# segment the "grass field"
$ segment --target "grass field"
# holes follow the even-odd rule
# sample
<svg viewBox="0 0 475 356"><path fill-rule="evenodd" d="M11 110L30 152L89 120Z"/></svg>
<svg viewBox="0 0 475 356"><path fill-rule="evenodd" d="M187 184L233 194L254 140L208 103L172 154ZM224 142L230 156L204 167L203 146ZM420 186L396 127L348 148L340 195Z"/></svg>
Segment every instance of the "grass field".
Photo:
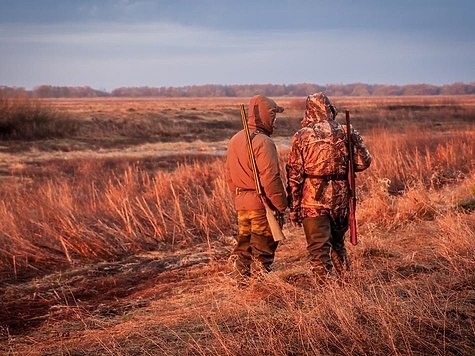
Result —
<svg viewBox="0 0 475 356"><path fill-rule="evenodd" d="M29 102L22 99L0 99L1 122L0 173L0 353L16 355L58 354L169 355L312 355L316 354L467 355L475 353L475 266L473 248L475 241L475 96L443 97L334 98L339 111L350 110L354 126L361 132L375 160L370 168L357 176L359 245L348 247L353 269L336 281L321 285L312 280L307 263L303 230L285 227L287 238L278 247L274 272L245 289L238 289L230 276L229 258L236 226L232 200L223 179L226 141L240 128L239 105L248 101L241 98L187 99L64 99ZM275 136L283 170L292 133L299 128L305 98L275 98L286 110L277 121Z"/></svg>

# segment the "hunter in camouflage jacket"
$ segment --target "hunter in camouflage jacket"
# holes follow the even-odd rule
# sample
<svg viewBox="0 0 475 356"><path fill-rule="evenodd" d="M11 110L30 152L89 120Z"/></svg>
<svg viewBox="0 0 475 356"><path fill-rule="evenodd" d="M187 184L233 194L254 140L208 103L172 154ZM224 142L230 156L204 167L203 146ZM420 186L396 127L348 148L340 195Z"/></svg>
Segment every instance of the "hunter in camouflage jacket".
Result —
<svg viewBox="0 0 475 356"><path fill-rule="evenodd" d="M294 134L286 168L287 172L287 192L291 221L299 224L305 217L316 217L327 214L337 225L344 224L348 216L348 201L349 197L347 177L347 170L349 161L346 140L346 128L335 120L337 111L325 94L317 93L307 97L304 117L301 122L302 128ZM369 167L372 158L359 133L351 126L351 138L354 144L354 159L356 172L363 171Z"/></svg>

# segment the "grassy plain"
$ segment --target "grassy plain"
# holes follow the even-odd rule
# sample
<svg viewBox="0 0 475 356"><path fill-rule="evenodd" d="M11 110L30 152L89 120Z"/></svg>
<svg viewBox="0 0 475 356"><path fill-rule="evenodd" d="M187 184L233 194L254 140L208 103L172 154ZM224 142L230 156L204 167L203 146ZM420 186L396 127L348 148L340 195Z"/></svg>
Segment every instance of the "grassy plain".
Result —
<svg viewBox="0 0 475 356"><path fill-rule="evenodd" d="M475 97L446 97L334 98L339 111L350 110L354 126L361 132L374 158L373 167L357 176L359 245L348 247L354 268L336 281L321 285L312 280L307 266L304 236L302 230L285 227L287 239L278 246L274 272L246 289L238 289L230 276L228 259L236 226L232 201L225 184L223 168L226 142L240 127L239 104L248 100L239 98L189 99L63 99L39 101L39 105L64 123L68 130L50 130L50 136L3 137L0 152L0 352L7 354L50 354L291 355L319 354L468 355L475 351L475 266L473 248L475 241L475 166ZM283 169L292 133L299 128L305 98L275 98L287 110L278 118L275 136Z"/></svg>

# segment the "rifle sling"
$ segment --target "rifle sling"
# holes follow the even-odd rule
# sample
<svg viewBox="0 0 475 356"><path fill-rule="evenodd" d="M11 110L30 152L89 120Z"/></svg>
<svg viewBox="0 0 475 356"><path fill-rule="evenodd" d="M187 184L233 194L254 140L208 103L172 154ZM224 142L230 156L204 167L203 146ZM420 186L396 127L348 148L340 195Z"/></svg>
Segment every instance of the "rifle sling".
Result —
<svg viewBox="0 0 475 356"><path fill-rule="evenodd" d="M256 135L260 133L259 130L257 130L253 131L250 135L250 140L252 141Z"/></svg>

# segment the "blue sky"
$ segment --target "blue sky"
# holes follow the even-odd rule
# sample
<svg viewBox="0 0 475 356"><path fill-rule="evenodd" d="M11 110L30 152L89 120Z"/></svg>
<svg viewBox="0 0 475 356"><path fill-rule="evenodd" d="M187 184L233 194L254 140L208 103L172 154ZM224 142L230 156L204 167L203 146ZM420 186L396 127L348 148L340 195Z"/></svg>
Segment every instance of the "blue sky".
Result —
<svg viewBox="0 0 475 356"><path fill-rule="evenodd" d="M176 86L210 84L290 84L306 82L320 85L358 82L372 84L403 84L426 83L439 85L457 82L474 82L475 76L475 1L471 0L325 0L238 0L0 0L0 85L24 87L30 89L42 84L65 86L88 85L96 89L110 90L124 86Z"/></svg>

